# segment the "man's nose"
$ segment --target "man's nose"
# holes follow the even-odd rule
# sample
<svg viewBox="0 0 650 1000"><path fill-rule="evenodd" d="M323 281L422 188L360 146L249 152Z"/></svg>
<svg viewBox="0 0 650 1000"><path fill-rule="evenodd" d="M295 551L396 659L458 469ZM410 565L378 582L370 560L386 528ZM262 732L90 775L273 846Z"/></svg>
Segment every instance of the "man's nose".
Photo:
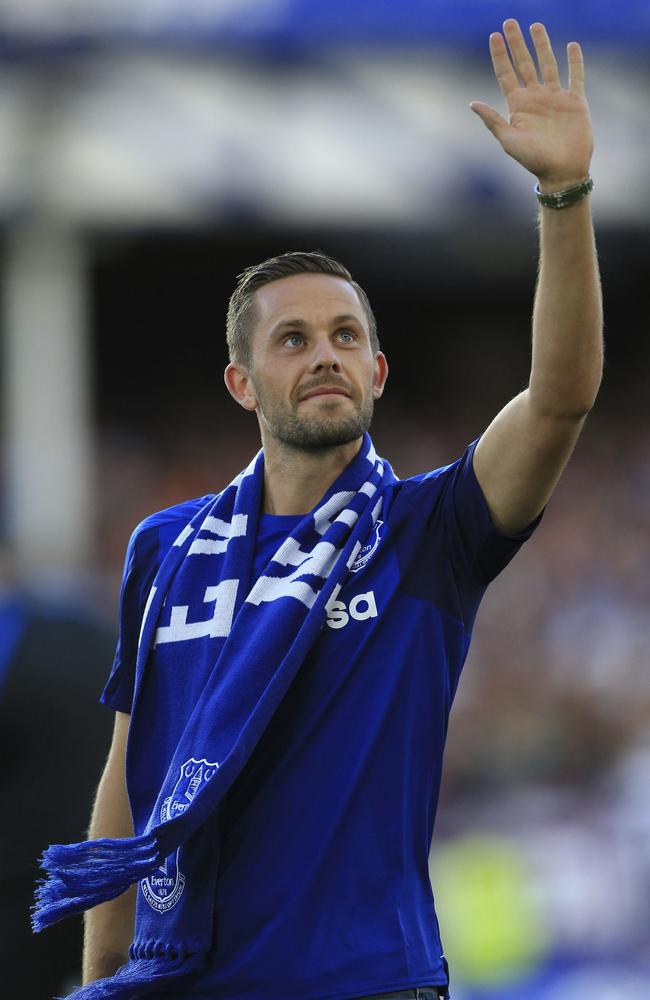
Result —
<svg viewBox="0 0 650 1000"><path fill-rule="evenodd" d="M315 342L312 357L310 361L310 371L315 372L324 369L328 369L336 371L340 371L340 363L336 352L329 338Z"/></svg>

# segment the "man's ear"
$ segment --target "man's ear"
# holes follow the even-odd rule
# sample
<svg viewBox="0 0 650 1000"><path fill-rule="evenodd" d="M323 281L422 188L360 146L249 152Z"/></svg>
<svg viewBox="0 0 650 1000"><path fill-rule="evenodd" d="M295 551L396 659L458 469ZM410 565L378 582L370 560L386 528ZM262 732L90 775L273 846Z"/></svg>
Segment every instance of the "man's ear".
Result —
<svg viewBox="0 0 650 1000"><path fill-rule="evenodd" d="M375 364L373 386L373 393L375 400L381 397L388 375L388 364L385 355L380 351L375 356Z"/></svg>
<svg viewBox="0 0 650 1000"><path fill-rule="evenodd" d="M231 362L227 366L224 373L224 380L229 392L234 399L245 409L252 412L257 408L258 402L252 380L249 372L245 366L241 364Z"/></svg>

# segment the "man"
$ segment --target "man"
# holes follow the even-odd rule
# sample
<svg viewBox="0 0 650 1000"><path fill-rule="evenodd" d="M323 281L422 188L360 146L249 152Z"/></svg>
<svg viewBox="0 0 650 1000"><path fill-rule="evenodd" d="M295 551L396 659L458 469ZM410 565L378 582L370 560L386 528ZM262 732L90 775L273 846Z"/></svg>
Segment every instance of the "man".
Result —
<svg viewBox="0 0 650 1000"><path fill-rule="evenodd" d="M229 305L227 387L235 401L258 417L264 453L230 487L228 516L213 513L220 496L200 498L146 519L131 538L123 587L120 647L103 700L117 710L113 743L97 795L90 837L131 838L135 815L139 855L122 880L138 884L87 913L84 983L112 975L128 956L137 897L138 922L159 931L138 932L123 979L126 992L91 994L253 1000L336 1000L380 994L427 999L448 995L448 969L443 955L427 868L448 715L482 593L537 524L594 402L602 371L601 299L588 195L592 137L580 47L568 45L569 87L563 90L545 27L531 26L541 80L517 22L510 20L490 38L492 61L511 119L478 101L471 105L505 150L539 179L541 255L534 311L531 380L454 465L400 482L370 447L367 430L388 373L367 298L342 265L319 254L286 254L244 272ZM229 708L264 671L272 631L300 604L295 645L317 610L306 653L268 712L265 700L293 654L292 637L244 713ZM206 573L187 600L194 576L213 558L230 559L252 523L255 536L250 577ZM224 780L226 790L215 809L169 840L160 831L179 830ZM231 781L229 764L257 716L264 719ZM236 685L229 684L228 666L241 655L250 657ZM210 674L208 643L232 652ZM258 511L239 495L260 475ZM200 751L178 750L189 731L203 733ZM228 752L216 749L233 716L237 723ZM236 612L240 579L250 579L244 611ZM128 772L131 808L124 784L126 745L130 728ZM176 933L188 941L182 969ZM307 527L323 542L305 542Z"/></svg>

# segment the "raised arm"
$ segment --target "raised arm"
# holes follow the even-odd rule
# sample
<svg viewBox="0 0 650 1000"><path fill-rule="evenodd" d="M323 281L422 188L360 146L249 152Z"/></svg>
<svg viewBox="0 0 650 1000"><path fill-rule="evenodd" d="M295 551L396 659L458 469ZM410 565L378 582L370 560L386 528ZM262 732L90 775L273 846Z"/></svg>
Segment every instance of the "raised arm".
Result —
<svg viewBox="0 0 650 1000"><path fill-rule="evenodd" d="M482 435L474 454L474 469L495 522L504 532L515 533L527 526L545 506L573 449L600 385L603 361L601 292L589 196L563 209L539 208L540 260L533 314L532 366L528 388L509 402ZM481 101L471 105L506 151L537 177L541 193L564 191L587 179L593 147L590 113L584 94L584 64L580 46L573 42L568 45L569 89L562 87L554 54L545 27L538 23L530 27L541 79L516 20L504 22L505 39L499 32L490 36L490 50L496 76L507 104L509 121Z"/></svg>
<svg viewBox="0 0 650 1000"><path fill-rule="evenodd" d="M85 914L84 927L83 984L113 975L117 969L128 960L128 949L134 933L136 886L131 886L123 895L93 908ZM125 770L126 748L130 719L129 715L117 711L112 743L106 765L99 784L89 831L89 839L103 838L121 838L133 836L133 826L126 788Z"/></svg>

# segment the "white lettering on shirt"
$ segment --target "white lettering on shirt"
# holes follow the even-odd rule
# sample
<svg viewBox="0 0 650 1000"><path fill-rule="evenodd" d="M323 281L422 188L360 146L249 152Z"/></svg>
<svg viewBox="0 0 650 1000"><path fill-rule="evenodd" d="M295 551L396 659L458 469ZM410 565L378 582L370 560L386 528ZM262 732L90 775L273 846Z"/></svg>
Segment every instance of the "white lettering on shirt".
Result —
<svg viewBox="0 0 650 1000"><path fill-rule="evenodd" d="M344 627L349 623L350 617L357 621L362 621L379 616L375 596L373 591L358 594L353 597L348 607L344 602L337 599L342 585L337 585L326 605L327 617L327 625L333 629L339 629Z"/></svg>

